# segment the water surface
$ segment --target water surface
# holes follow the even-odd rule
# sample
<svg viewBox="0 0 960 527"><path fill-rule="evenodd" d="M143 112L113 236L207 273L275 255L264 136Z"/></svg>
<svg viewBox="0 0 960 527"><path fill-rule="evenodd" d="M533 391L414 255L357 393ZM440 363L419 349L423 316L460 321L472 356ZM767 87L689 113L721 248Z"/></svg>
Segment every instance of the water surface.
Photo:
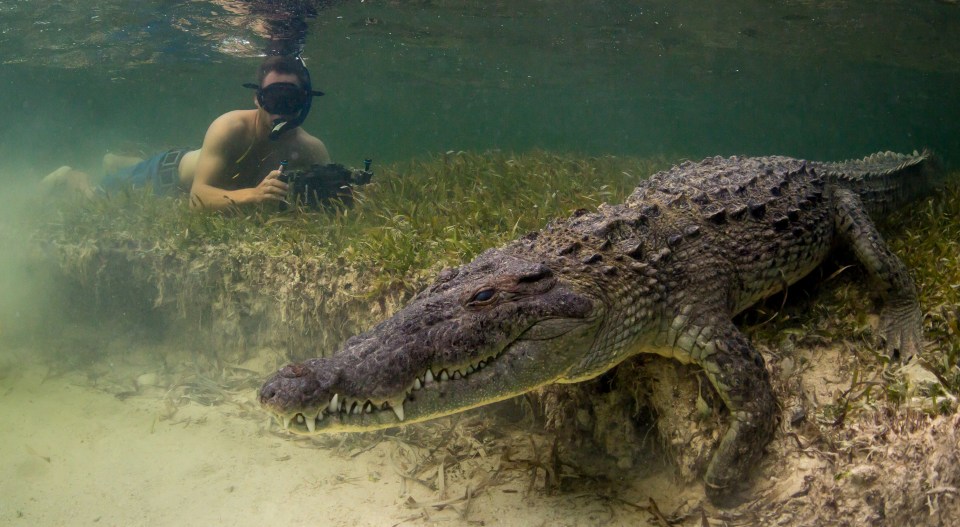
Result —
<svg viewBox="0 0 960 527"><path fill-rule="evenodd" d="M956 87L960 78L960 7L938 1L832 2L732 2L718 6L694 2L567 2L484 2L474 1L309 3L303 52L317 85L328 93L316 106L305 126L325 140L338 161L355 165L364 155L389 162L438 151L541 148L589 153L711 155L778 153L813 158L851 157L881 149L904 150L931 146L950 160L960 149ZM258 4L303 6L306 2L103 2L93 9L37 0L3 3L0 9L0 83L6 95L0 106L10 125L0 130L0 155L42 170L66 162L94 167L102 152L139 146L149 151L166 145L198 145L208 122L222 112L252 105L250 93L238 85L249 81L263 51L277 45L268 38L272 18L249 8Z"/></svg>

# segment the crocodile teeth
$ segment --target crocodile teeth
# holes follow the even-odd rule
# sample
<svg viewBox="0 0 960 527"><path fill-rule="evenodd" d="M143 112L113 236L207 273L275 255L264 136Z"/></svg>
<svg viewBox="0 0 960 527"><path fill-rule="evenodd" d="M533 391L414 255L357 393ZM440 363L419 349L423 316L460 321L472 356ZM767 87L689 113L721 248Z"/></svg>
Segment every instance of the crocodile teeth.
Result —
<svg viewBox="0 0 960 527"><path fill-rule="evenodd" d="M419 378L416 378L413 384L413 388L414 390L418 390L422 388L422 384Z"/></svg>
<svg viewBox="0 0 960 527"><path fill-rule="evenodd" d="M449 376L446 370L442 370L439 377L439 380L444 381L449 380Z"/></svg>
<svg viewBox="0 0 960 527"><path fill-rule="evenodd" d="M309 432L311 433L315 432L316 424L316 419L314 418L308 418L310 419L306 419L306 426Z"/></svg>
<svg viewBox="0 0 960 527"><path fill-rule="evenodd" d="M431 383L435 381L434 375L430 369L426 371L424 384L426 384Z"/></svg>
<svg viewBox="0 0 960 527"><path fill-rule="evenodd" d="M389 401L390 406L395 414L399 421L404 421L403 399L392 400L394 401Z"/></svg>
<svg viewBox="0 0 960 527"><path fill-rule="evenodd" d="M451 378L454 380L458 380L462 378L462 375L460 371L458 370L456 370L453 374Z"/></svg>
<svg viewBox="0 0 960 527"><path fill-rule="evenodd" d="M331 413L336 413L339 409L338 394L334 394L329 403L327 410Z"/></svg>

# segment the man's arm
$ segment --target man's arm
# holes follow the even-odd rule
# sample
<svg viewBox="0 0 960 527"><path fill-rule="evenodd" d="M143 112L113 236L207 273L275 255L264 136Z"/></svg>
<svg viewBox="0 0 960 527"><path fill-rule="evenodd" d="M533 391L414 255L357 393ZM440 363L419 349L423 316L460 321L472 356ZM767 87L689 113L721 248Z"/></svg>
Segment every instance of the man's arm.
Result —
<svg viewBox="0 0 960 527"><path fill-rule="evenodd" d="M191 188L191 207L219 210L227 208L232 205L240 205L282 200L287 192L286 184L276 179L280 172L276 170L269 173L256 187L228 190L218 187L217 183L225 180L230 177L229 173L235 163L231 156L231 143L243 142L244 131L242 121L230 118L230 114L225 114L214 121L208 129L203 142Z"/></svg>

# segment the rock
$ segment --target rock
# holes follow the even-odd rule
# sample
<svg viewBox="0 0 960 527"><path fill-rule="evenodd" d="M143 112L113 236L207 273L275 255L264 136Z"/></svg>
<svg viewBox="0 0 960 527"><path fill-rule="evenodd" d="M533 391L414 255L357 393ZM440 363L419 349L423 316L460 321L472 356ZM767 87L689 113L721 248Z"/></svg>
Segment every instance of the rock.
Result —
<svg viewBox="0 0 960 527"><path fill-rule="evenodd" d="M146 373L141 375L136 378L136 386L138 390L139 390L145 387L154 387L158 385L159 379L157 373Z"/></svg>

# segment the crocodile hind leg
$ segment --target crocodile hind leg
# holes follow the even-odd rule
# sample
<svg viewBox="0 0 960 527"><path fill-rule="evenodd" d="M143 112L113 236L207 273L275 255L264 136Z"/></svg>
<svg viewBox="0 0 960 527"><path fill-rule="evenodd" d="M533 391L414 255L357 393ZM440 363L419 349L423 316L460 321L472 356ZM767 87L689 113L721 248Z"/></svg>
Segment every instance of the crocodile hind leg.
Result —
<svg viewBox="0 0 960 527"><path fill-rule="evenodd" d="M678 337L675 345L689 354L692 361L702 367L730 413L730 424L709 464L704 478L708 497L713 501L721 501L736 490L736 483L744 480L747 473L759 458L764 448L770 442L777 424L777 405L763 359L731 321L712 316L703 320L692 320Z"/></svg>
<svg viewBox="0 0 960 527"><path fill-rule="evenodd" d="M839 188L836 192L837 213L836 224L839 238L851 246L857 258L880 287L880 293L884 304L881 311L880 330L885 346L891 358L906 361L922 350L922 316L919 305L916 287L905 265L888 247L867 214L859 197L851 191Z"/></svg>

